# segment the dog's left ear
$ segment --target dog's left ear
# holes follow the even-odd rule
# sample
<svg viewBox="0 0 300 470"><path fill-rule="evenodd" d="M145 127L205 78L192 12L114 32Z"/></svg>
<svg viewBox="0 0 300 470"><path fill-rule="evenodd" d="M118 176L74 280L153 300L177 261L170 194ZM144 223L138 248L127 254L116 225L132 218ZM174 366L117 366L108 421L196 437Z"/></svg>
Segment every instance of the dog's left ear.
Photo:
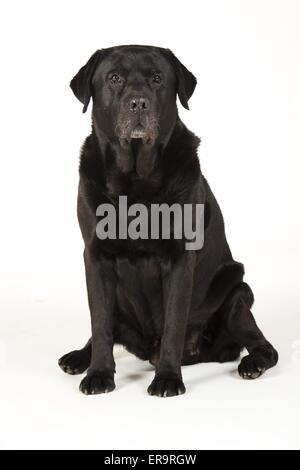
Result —
<svg viewBox="0 0 300 470"><path fill-rule="evenodd" d="M176 74L177 82L177 91L179 99L183 107L189 110L188 102L194 91L197 83L197 79L180 61L174 54L171 50L167 49L167 54L170 61L174 68Z"/></svg>
<svg viewBox="0 0 300 470"><path fill-rule="evenodd" d="M87 63L83 66L70 82L70 86L73 92L77 99L83 103L83 113L85 113L87 109L90 99L92 95L92 78L96 68L100 61L102 57L102 50L97 50L90 58Z"/></svg>

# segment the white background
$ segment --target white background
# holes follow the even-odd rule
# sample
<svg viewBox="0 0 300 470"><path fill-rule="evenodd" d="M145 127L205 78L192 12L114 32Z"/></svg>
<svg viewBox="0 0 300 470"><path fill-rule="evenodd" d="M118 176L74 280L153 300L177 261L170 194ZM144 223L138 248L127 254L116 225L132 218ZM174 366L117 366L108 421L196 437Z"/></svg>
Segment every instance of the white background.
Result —
<svg viewBox="0 0 300 470"><path fill-rule="evenodd" d="M299 200L300 102L300 2L296 0L152 1L17 1L1 2L0 22L1 72L1 148L0 199L1 229L0 262L1 308L0 353L1 382L0 393L0 447L9 449L70 448L126 449L299 448L300 396ZM79 147L90 129L90 117L81 113L82 107L68 87L71 78L97 48L129 43L150 44L171 48L188 68L198 77L198 85L190 103L191 112L180 109L182 120L203 140L199 151L202 168L223 209L228 238L235 258L246 265L246 278L256 294L254 313L265 334L280 351L280 365L255 382L243 381L236 374L237 363L197 365L183 369L187 392L184 396L167 399L146 396L146 389L153 377L153 368L121 350L116 350L116 392L102 396L85 397L78 392L80 377L65 376L55 364L61 355L84 344L90 331L82 256L83 247L76 218L76 199Z"/></svg>

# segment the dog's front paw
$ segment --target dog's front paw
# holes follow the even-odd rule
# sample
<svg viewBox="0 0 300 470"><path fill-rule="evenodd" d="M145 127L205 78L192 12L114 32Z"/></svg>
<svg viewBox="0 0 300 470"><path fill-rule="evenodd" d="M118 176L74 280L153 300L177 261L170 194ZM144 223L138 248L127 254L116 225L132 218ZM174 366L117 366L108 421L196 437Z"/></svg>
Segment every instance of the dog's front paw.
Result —
<svg viewBox="0 0 300 470"><path fill-rule="evenodd" d="M182 380L179 378L170 377L166 376L156 376L148 388L148 394L163 397L170 397L178 395L184 394L186 390Z"/></svg>
<svg viewBox="0 0 300 470"><path fill-rule="evenodd" d="M115 389L115 385L113 375L105 371L106 372L94 372L88 373L81 383L79 388L81 392L87 395L106 393L113 391Z"/></svg>

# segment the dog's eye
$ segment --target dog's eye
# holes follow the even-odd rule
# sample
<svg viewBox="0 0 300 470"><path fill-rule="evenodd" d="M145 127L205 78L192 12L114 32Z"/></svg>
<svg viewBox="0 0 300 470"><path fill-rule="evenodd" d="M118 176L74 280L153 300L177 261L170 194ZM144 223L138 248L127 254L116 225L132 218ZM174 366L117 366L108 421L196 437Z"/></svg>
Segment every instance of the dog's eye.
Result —
<svg viewBox="0 0 300 470"><path fill-rule="evenodd" d="M158 84L160 84L162 82L162 78L159 74L155 73L152 78L153 83Z"/></svg>
<svg viewBox="0 0 300 470"><path fill-rule="evenodd" d="M113 85L120 84L122 81L121 77L117 74L113 74L110 78L110 81Z"/></svg>

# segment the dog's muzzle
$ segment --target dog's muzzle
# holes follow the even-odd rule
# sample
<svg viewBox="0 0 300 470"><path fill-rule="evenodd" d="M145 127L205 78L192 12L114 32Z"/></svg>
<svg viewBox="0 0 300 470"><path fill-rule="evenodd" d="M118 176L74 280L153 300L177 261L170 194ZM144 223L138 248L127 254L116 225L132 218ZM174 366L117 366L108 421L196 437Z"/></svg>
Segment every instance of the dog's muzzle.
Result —
<svg viewBox="0 0 300 470"><path fill-rule="evenodd" d="M150 100L146 97L138 95L132 95L121 103L120 110L116 127L116 134L118 138L127 142L131 141L133 139L141 139L144 144L149 144L154 142L158 135L158 120L156 113Z"/></svg>

